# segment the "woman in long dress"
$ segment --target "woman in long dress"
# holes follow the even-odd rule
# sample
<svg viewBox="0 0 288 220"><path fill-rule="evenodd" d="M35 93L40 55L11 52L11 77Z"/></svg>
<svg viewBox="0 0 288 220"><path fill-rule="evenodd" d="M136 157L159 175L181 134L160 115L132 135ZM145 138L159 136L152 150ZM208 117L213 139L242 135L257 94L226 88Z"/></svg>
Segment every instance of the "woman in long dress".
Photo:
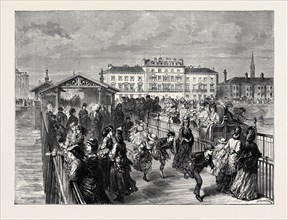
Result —
<svg viewBox="0 0 288 220"><path fill-rule="evenodd" d="M259 150L257 145L254 141L256 135L255 130L250 126L247 131L246 141L244 145L241 153L239 157L238 168L237 174L234 180L230 190L233 195L234 196L239 199L246 200L252 200L258 198L257 185L257 176L258 164L258 160L261 156L261 152Z"/></svg>
<svg viewBox="0 0 288 220"><path fill-rule="evenodd" d="M109 127L105 127L102 131L103 142L98 151L99 162L103 172L104 186L106 190L109 185L109 180L111 164L111 161L109 157L109 154L113 147L113 139L112 141L113 134L113 130L112 126L107 126Z"/></svg>
<svg viewBox="0 0 288 220"><path fill-rule="evenodd" d="M68 157L70 158L70 164L69 162L70 167L68 176L70 181L76 182L82 195L84 199L87 204L109 204L110 202L107 196L103 186L103 179L101 173L101 169L99 168L97 156L91 150L87 149L87 156L76 144L75 147L71 149L68 153Z"/></svg>
<svg viewBox="0 0 288 220"><path fill-rule="evenodd" d="M218 173L218 175L216 179L217 186L217 190L221 192L229 192L231 186L233 182L237 172L237 164L241 148L241 143L240 139L241 133L241 127L239 127L239 126L234 129L232 138L230 138L224 148L226 152L226 156L223 156L223 161L221 162L225 164L225 165L222 171Z"/></svg>
<svg viewBox="0 0 288 220"><path fill-rule="evenodd" d="M211 171L212 175L216 176L216 180L219 175L220 177L219 173L225 171L223 170L227 162L227 158L228 154L227 154L225 149L224 149L227 143L228 142L224 139L226 138L221 138L218 142L218 143L215 147L213 151L212 158L214 166L213 170Z"/></svg>
<svg viewBox="0 0 288 220"><path fill-rule="evenodd" d="M113 147L113 148L109 155L112 162L112 166L110 172L110 179L109 192L116 195L117 196L115 200L116 201L124 202L124 197L125 197L138 190L136 186L136 182L132 179L130 175L132 162L127 158L127 152L126 145L123 138L121 129L116 129L116 133L115 136L116 142Z"/></svg>
<svg viewBox="0 0 288 220"><path fill-rule="evenodd" d="M173 161L172 167L176 169L178 171L182 173L183 173L185 178L189 178L188 171L189 173L189 168L190 158L194 141L194 137L192 133L192 131L189 127L190 123L189 122L189 118L185 118L183 121L183 124L179 131L179 137L176 142L176 152Z"/></svg>

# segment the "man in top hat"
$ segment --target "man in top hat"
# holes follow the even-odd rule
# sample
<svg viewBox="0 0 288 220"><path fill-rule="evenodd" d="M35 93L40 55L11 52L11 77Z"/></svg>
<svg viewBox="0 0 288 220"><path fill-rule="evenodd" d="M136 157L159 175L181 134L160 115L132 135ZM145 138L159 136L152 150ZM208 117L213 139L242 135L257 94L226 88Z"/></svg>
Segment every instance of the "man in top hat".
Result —
<svg viewBox="0 0 288 220"><path fill-rule="evenodd" d="M200 191L203 181L200 175L201 172L205 167L210 166L212 170L214 167L214 165L212 161L213 146L212 145L208 145L210 146L205 147L205 151L194 153L192 153L191 158L189 165L189 171L190 169L189 175L190 177L195 179L196 181L196 185L194 191L196 198L199 202L203 202L203 197L200 196Z"/></svg>
<svg viewBox="0 0 288 220"><path fill-rule="evenodd" d="M168 148L171 152L171 153L175 154L174 147L173 145L175 137L175 133L173 131L169 131L166 137L159 139L156 145L155 150L153 153L153 158L156 160L160 161L160 176L161 178L165 178L164 175L164 169L166 162L166 160L170 158L169 154L167 152Z"/></svg>
<svg viewBox="0 0 288 220"><path fill-rule="evenodd" d="M88 128L89 119L89 115L87 110L86 107L87 109L87 104L85 103L83 103L82 108L79 112L78 117L79 115L79 124L84 128L87 130Z"/></svg>

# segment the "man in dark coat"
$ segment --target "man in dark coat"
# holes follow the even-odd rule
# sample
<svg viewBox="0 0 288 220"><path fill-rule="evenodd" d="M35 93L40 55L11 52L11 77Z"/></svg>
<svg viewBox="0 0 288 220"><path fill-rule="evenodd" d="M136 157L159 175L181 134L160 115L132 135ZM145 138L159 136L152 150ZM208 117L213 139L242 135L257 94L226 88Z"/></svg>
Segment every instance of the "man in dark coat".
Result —
<svg viewBox="0 0 288 220"><path fill-rule="evenodd" d="M195 196L196 194L196 198L199 202L203 202L203 198L200 195L200 191L202 184L202 179L200 175L201 172L205 167L210 166L212 170L214 167L214 165L212 161L212 152L213 146L210 146L206 148L205 151L194 153L192 153L191 157L191 161L189 165L190 165L189 169L190 171L189 175L190 177L195 179L196 181L196 185L194 191Z"/></svg>
<svg viewBox="0 0 288 220"><path fill-rule="evenodd" d="M70 129L70 126L73 122L76 126L78 123L78 119L75 115L76 111L74 108L71 108L69 111L70 118L69 116L66 127L67 132L67 134Z"/></svg>
<svg viewBox="0 0 288 220"><path fill-rule="evenodd" d="M149 113L152 112L153 107L153 103L154 105L152 98L151 100L150 95L147 95L146 98L144 106L146 115L149 111Z"/></svg>
<svg viewBox="0 0 288 220"><path fill-rule="evenodd" d="M87 130L88 128L89 119L89 115L87 110L86 107L87 109L87 104L85 103L83 103L82 108L79 112L79 124L84 128Z"/></svg>
<svg viewBox="0 0 288 220"><path fill-rule="evenodd" d="M122 126L124 119L125 121L125 116L122 110L122 104L118 104L116 107L115 111L114 112L114 127L118 128L118 127Z"/></svg>
<svg viewBox="0 0 288 220"><path fill-rule="evenodd" d="M123 127L124 135L124 139L127 140L128 140L128 139L130 135L130 130L134 125L134 123L132 122L130 117L126 117L126 119L122 126Z"/></svg>
<svg viewBox="0 0 288 220"><path fill-rule="evenodd" d="M99 104L96 104L94 107L95 111L93 115L93 119L91 123L91 128L90 133L91 131L91 137L98 140L96 141L100 142L98 143L102 142L102 135L101 135L103 124L103 117L100 111L101 107Z"/></svg>
<svg viewBox="0 0 288 220"><path fill-rule="evenodd" d="M170 158L169 154L167 152L168 148L171 152L171 153L175 154L174 147L173 145L175 137L175 133L171 131L169 131L166 137L159 139L156 145L155 151L153 154L153 158L156 160L160 161L160 176L161 178L165 178L164 175L164 169L166 162L166 160Z"/></svg>
<svg viewBox="0 0 288 220"><path fill-rule="evenodd" d="M103 105L102 112L101 110L101 114L103 117L103 128L110 125L111 123L111 115L108 109L107 105Z"/></svg>
<svg viewBox="0 0 288 220"><path fill-rule="evenodd" d="M58 111L56 115L57 121L58 123L65 127L66 127L68 118L67 119L67 115L63 112L64 108L60 106L58 109Z"/></svg>

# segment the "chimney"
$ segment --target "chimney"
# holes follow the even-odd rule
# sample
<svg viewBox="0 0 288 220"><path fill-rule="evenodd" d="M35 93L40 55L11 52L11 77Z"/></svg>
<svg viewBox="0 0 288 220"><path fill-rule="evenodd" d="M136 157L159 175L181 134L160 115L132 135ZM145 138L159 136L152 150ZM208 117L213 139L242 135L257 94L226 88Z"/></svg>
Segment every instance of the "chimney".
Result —
<svg viewBox="0 0 288 220"><path fill-rule="evenodd" d="M228 82L227 81L227 72L225 68L223 73L224 75L224 83Z"/></svg>
<svg viewBox="0 0 288 220"><path fill-rule="evenodd" d="M220 84L219 83L219 77L217 72L216 74L216 85Z"/></svg>
<svg viewBox="0 0 288 220"><path fill-rule="evenodd" d="M108 64L108 69L111 69L112 68L112 64Z"/></svg>
<svg viewBox="0 0 288 220"><path fill-rule="evenodd" d="M245 73L245 78L248 78L248 72Z"/></svg>
<svg viewBox="0 0 288 220"><path fill-rule="evenodd" d="M262 71L260 75L261 79L264 79L264 73Z"/></svg>

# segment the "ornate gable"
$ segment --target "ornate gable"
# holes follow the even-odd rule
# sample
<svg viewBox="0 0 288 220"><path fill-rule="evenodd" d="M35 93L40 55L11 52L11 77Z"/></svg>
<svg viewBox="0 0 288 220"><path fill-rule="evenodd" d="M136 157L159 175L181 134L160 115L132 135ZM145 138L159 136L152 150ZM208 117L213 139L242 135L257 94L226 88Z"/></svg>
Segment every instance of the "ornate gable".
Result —
<svg viewBox="0 0 288 220"><path fill-rule="evenodd" d="M100 85L95 82L93 82L93 81L79 75L76 76L70 79L66 80L58 85L58 86L65 87L99 87Z"/></svg>

